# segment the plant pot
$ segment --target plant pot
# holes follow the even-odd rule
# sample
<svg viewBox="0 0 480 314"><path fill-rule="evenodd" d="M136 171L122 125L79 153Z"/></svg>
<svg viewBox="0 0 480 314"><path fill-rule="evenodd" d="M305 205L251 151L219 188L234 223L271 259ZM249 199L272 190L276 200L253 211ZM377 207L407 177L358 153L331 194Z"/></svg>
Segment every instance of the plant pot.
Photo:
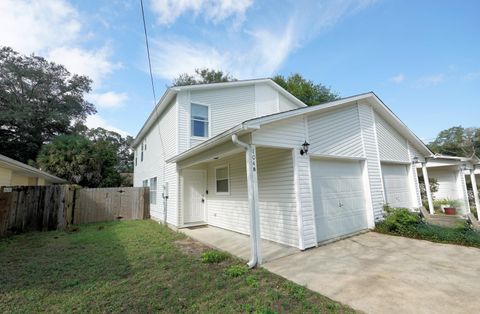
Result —
<svg viewBox="0 0 480 314"><path fill-rule="evenodd" d="M445 214L448 215L456 215L456 208L450 207L445 207L444 210Z"/></svg>

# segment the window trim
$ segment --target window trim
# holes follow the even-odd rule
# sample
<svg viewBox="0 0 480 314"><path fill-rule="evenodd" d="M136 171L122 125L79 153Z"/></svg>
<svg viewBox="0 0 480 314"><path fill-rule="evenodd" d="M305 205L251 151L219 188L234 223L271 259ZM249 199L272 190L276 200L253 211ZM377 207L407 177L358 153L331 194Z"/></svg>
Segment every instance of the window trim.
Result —
<svg viewBox="0 0 480 314"><path fill-rule="evenodd" d="M231 184L230 171L229 164L224 164L214 167L215 188L215 194L218 195L230 195L231 191ZM228 187L228 191L226 192L218 192L217 189L217 169L221 169L222 168L226 168L227 170L227 176L226 178ZM226 179L222 179L220 180L224 180Z"/></svg>
<svg viewBox="0 0 480 314"><path fill-rule="evenodd" d="M189 117L190 138L200 140L204 140L210 138L211 132L211 109L209 104L207 104L199 102L190 102L190 119ZM207 107L207 132L208 132L207 136L197 136L193 135L192 120L193 122L192 111L192 105L195 105Z"/></svg>

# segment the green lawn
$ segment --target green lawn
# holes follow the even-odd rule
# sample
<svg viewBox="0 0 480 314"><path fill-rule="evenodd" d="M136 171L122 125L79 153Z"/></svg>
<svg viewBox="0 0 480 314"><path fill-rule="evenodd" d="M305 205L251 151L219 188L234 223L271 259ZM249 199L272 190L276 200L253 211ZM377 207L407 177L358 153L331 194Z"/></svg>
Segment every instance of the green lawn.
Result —
<svg viewBox="0 0 480 314"><path fill-rule="evenodd" d="M353 310L268 272L262 268L245 272L231 265L243 265L242 261L229 257L220 263L210 264L202 262L201 255L207 248L179 233L174 232L152 221L125 221L78 226L70 232L59 232L32 233L0 239L0 313L51 312L59 313L70 312L213 312L221 313L240 312L268 313L303 312L326 312L349 313Z"/></svg>

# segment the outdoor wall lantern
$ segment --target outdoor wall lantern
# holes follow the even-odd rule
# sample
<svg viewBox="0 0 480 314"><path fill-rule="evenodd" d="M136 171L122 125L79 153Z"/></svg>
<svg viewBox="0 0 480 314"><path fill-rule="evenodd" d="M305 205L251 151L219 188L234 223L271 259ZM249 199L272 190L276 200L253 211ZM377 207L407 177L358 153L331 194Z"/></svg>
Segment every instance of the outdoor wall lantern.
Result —
<svg viewBox="0 0 480 314"><path fill-rule="evenodd" d="M461 165L461 170L463 171L468 170L467 166L465 163Z"/></svg>
<svg viewBox="0 0 480 314"><path fill-rule="evenodd" d="M418 164L419 162L419 157L415 156L414 155L412 162L414 164Z"/></svg>
<svg viewBox="0 0 480 314"><path fill-rule="evenodd" d="M303 157L303 155L308 153L308 149L310 145L306 140L305 141L302 145L302 150L301 148L300 153Z"/></svg>

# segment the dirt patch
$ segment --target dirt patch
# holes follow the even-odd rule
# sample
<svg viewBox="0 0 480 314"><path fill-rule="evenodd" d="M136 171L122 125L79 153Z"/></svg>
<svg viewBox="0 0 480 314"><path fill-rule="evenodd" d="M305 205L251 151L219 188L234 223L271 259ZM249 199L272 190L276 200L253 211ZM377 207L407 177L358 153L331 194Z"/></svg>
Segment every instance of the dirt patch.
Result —
<svg viewBox="0 0 480 314"><path fill-rule="evenodd" d="M182 252L190 255L199 256L206 250L210 249L209 247L192 239L188 237L183 238L185 239L181 239L174 242L174 243Z"/></svg>

